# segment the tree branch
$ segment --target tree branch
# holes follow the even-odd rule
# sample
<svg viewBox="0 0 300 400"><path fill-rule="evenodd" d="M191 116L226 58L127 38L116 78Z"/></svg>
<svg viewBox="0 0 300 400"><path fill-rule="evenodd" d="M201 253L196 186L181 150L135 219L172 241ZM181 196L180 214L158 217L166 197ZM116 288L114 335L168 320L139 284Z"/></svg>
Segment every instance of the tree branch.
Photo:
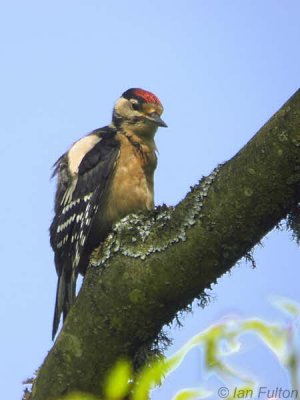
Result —
<svg viewBox="0 0 300 400"><path fill-rule="evenodd" d="M241 258L294 207L299 198L300 164L300 89L293 96L237 155L193 188L183 201L173 208L160 207L150 215L128 217L118 223L107 241L94 253L79 296L66 321L62 331L39 371L32 393L33 400L57 399L61 395L77 390L100 395L107 371L122 357L138 361L143 359L143 352L148 353L163 326L171 321L178 311L182 310L214 283Z"/></svg>

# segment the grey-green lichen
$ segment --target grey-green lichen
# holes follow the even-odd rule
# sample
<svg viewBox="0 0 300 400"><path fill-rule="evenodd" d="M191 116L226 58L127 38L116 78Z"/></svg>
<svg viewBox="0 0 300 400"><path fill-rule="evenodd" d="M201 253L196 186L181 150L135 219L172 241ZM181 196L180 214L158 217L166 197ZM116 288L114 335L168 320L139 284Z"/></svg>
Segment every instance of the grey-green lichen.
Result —
<svg viewBox="0 0 300 400"><path fill-rule="evenodd" d="M115 225L112 232L104 243L93 253L90 261L90 265L95 266L101 266L116 253L124 255L128 257L144 259L150 254L163 251L173 244L182 241L186 240L188 231L201 217L201 211L210 188L220 170L221 164L213 170L211 174L201 180L198 185L192 188L186 199L189 203L188 211L185 210L184 216L174 223L175 215L175 208L163 205L156 208L151 215L135 214L128 215ZM170 223L172 219L172 228Z"/></svg>

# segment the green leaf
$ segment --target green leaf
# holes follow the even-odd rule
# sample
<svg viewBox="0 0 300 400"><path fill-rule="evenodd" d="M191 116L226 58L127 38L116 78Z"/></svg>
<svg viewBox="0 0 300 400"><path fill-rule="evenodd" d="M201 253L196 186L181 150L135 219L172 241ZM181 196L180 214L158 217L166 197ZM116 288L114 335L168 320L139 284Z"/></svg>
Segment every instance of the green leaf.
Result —
<svg viewBox="0 0 300 400"><path fill-rule="evenodd" d="M133 391L132 400L143 400L148 399L150 391L153 387L161 383L167 372L168 368L167 364L166 364L164 359L160 359L162 360L155 361L149 366L144 367L137 379Z"/></svg>
<svg viewBox="0 0 300 400"><path fill-rule="evenodd" d="M111 400L118 400L124 398L128 394L130 386L130 380L132 377L132 373L131 366L129 362L124 360L120 360L115 366L110 373L106 381L105 388L105 397Z"/></svg>
<svg viewBox="0 0 300 400"><path fill-rule="evenodd" d="M175 395L172 400L194 400L203 399L208 397L212 395L212 392L207 391L203 389L183 389Z"/></svg>
<svg viewBox="0 0 300 400"><path fill-rule="evenodd" d="M300 304L296 302L286 298L282 297L278 297L274 299L273 298L272 303L276 306L281 310L288 314L289 316L293 316L295 318L299 318L300 316Z"/></svg>
<svg viewBox="0 0 300 400"><path fill-rule="evenodd" d="M288 335L288 331L282 326L274 324L269 324L265 322L258 319L252 319L241 323L240 329L242 333L246 331L252 331L256 333L265 343L273 352L278 358L282 362L284 362L287 352Z"/></svg>

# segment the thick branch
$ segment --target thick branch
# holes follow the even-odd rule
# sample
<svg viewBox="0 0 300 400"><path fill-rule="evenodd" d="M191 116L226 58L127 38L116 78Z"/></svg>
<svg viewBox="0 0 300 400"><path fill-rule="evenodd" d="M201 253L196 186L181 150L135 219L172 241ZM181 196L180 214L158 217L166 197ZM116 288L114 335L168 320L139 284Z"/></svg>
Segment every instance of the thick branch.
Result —
<svg viewBox="0 0 300 400"><path fill-rule="evenodd" d="M108 369L121 357L135 359L157 336L163 325L171 321L176 313L185 307L227 271L291 210L297 202L300 177L299 171L300 159L300 91L298 91L272 118L238 154L191 191L182 202L173 209L161 207L150 216L128 218L117 225L116 231L99 251L94 254L79 297L71 311L62 331L40 370L33 391L33 400L55 399L61 395L76 390L100 394L103 382Z"/></svg>

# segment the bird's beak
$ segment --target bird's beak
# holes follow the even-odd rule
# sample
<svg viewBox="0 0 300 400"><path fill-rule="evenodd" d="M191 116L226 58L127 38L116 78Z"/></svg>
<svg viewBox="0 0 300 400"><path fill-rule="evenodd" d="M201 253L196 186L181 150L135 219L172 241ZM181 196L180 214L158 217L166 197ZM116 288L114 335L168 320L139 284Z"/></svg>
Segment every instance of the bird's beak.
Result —
<svg viewBox="0 0 300 400"><path fill-rule="evenodd" d="M161 118L158 113L155 112L151 113L148 117L148 119L152 121L158 126L163 127L167 127L167 125Z"/></svg>

